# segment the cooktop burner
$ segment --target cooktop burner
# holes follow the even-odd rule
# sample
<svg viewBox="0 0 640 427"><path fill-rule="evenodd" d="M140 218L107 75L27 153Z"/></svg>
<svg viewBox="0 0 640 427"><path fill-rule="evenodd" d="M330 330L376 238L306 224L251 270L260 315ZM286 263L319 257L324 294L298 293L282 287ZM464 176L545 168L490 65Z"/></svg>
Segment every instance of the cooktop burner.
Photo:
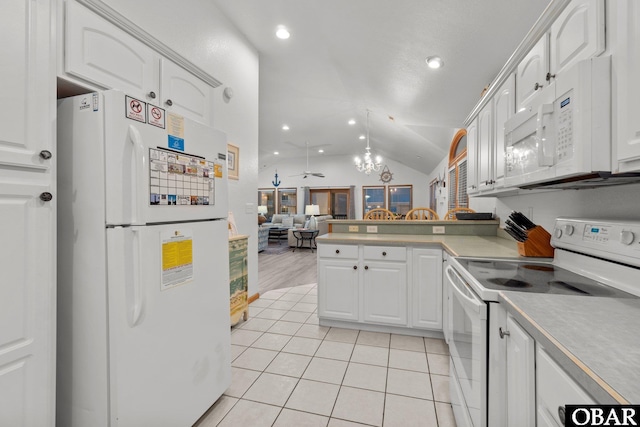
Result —
<svg viewBox="0 0 640 427"><path fill-rule="evenodd" d="M586 277L549 263L522 262L510 260L484 260L468 258L455 258L484 288L496 290L575 295L626 298L636 298L635 296Z"/></svg>

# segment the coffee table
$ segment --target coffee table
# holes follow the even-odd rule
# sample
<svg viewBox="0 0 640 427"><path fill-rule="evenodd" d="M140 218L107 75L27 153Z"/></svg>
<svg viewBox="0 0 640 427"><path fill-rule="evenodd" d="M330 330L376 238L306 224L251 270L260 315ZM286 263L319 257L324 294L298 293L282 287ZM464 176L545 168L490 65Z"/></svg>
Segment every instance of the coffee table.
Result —
<svg viewBox="0 0 640 427"><path fill-rule="evenodd" d="M271 227L273 228L269 228L269 240L276 239L281 243L282 241L281 237L286 235L287 237L289 228L279 227Z"/></svg>
<svg viewBox="0 0 640 427"><path fill-rule="evenodd" d="M316 244L315 239L319 232L318 230L305 230L300 229L291 231L293 235L297 241L296 247L294 247L293 252L297 248L303 248L304 241L309 241L309 247L312 253L315 248L317 248Z"/></svg>

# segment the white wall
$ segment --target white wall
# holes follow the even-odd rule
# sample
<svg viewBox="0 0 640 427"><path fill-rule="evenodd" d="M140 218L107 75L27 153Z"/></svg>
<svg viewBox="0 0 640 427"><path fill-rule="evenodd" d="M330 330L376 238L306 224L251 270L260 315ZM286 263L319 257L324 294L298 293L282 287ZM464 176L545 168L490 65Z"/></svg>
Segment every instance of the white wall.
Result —
<svg viewBox="0 0 640 427"><path fill-rule="evenodd" d="M249 235L249 296L258 292L256 197L257 192L258 150L258 107L259 61L257 52L223 14L208 0L184 0L177 2L170 0L103 0L110 6L165 44L224 84L216 90L214 105L214 126L227 133L228 140L240 148L240 157L239 181L229 180L229 208L234 214L239 233ZM233 88L234 96L228 103L223 99L222 92L225 87Z"/></svg>
<svg viewBox="0 0 640 427"><path fill-rule="evenodd" d="M362 219L362 186L384 185L380 180L380 172L367 175L354 169L353 158L346 156L312 156L309 160L309 169L313 172L321 172L325 175L325 179L311 176L305 179L300 175L306 168L306 158L288 159L266 166L262 165L259 173L258 184L259 188L273 188L272 184L276 168L281 182L279 188L298 188L298 212L304 212L303 187L308 186L312 188L347 188L352 185L356 186L355 197L356 219ZM402 185L409 184L413 186L413 207L428 206L428 177L424 174L389 159L383 163L383 168L386 163L394 179L387 185ZM257 202L257 192L253 199Z"/></svg>

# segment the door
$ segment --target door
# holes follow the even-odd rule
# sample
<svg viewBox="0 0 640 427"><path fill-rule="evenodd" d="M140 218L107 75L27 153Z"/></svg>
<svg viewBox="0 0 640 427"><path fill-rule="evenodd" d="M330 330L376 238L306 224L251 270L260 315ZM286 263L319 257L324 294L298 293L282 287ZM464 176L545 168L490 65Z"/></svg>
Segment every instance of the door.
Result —
<svg viewBox="0 0 640 427"><path fill-rule="evenodd" d="M194 423L218 398L230 384L230 364L229 271L226 221L219 220L140 227L118 227L107 230L110 387L111 417L119 427L150 425L188 426Z"/></svg>
<svg viewBox="0 0 640 427"><path fill-rule="evenodd" d="M478 162L478 186L480 191L493 189L493 158L492 158L494 142L493 107L492 102L488 102L478 115L478 140L477 144L478 150L477 154Z"/></svg>
<svg viewBox="0 0 640 427"><path fill-rule="evenodd" d="M0 108L3 124L0 131L0 233L4 244L0 246L0 270L2 274L0 291L0 426L53 426L55 421L56 270L55 265L56 230L55 133L55 69L51 59L55 57L50 36L51 2L47 0L18 0L3 3L3 9L0 15L0 36L3 41L3 53L0 57L2 76L0 83Z"/></svg>
<svg viewBox="0 0 640 427"><path fill-rule="evenodd" d="M530 104L537 95L539 90L548 85L546 75L549 69L549 35L545 33L532 49L519 64L516 71L516 103L518 112L522 108Z"/></svg>
<svg viewBox="0 0 640 427"><path fill-rule="evenodd" d="M479 166L478 161L479 158L477 153L479 149L478 144L478 118L476 117L467 129L467 168L466 193L470 195L478 193L478 170ZM453 191L455 197L455 189L452 190L451 182L456 182L455 178L454 180L449 180L449 192ZM456 207L458 206L455 202L452 207L451 200L449 202L449 209ZM454 179L455 177L455 170L454 172Z"/></svg>
<svg viewBox="0 0 640 427"><path fill-rule="evenodd" d="M515 79L512 73L498 91L494 98L494 151L493 155L494 163L494 188L502 187L504 183L505 169L505 122L515 114Z"/></svg>
<svg viewBox="0 0 640 427"><path fill-rule="evenodd" d="M65 72L106 89L115 88L150 102L159 103L159 56L149 47L81 5L73 1L67 1L64 6L66 7L64 68Z"/></svg>
<svg viewBox="0 0 640 427"><path fill-rule="evenodd" d="M507 426L535 427L535 342L527 332L523 330L510 314L507 314L506 359L507 372L506 376L507 382Z"/></svg>
<svg viewBox="0 0 640 427"><path fill-rule="evenodd" d="M439 249L419 249L413 248L412 263L412 290L413 312L412 326L415 327L439 330L443 329L442 290L442 251Z"/></svg>
<svg viewBox="0 0 640 427"><path fill-rule="evenodd" d="M373 261L364 259L363 286L363 317L366 322L406 326L408 317L407 310L407 291L406 262L389 262Z"/></svg>
<svg viewBox="0 0 640 427"><path fill-rule="evenodd" d="M319 205L320 215L332 215L334 219L348 219L348 215L350 203L350 193L349 189L310 189L311 204Z"/></svg>
<svg viewBox="0 0 640 427"><path fill-rule="evenodd" d="M351 320L355 321L359 320L359 278L358 261L356 258L347 260L319 259L318 264L318 278L319 282L318 291L318 316L324 318L342 320Z"/></svg>

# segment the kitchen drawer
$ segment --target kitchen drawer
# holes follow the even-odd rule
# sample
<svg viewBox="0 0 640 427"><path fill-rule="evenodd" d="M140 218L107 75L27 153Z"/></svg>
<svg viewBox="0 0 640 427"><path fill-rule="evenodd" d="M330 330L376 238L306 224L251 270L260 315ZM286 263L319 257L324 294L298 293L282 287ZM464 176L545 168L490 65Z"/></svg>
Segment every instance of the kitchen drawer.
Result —
<svg viewBox="0 0 640 427"><path fill-rule="evenodd" d="M560 420L559 411L561 407L563 412L566 404L595 404L596 402L562 369L546 352L541 346L538 346L536 357L536 388L537 400L538 426L562 426L565 424Z"/></svg>
<svg viewBox="0 0 640 427"><path fill-rule="evenodd" d="M406 261L407 255L407 249L404 247L373 246L372 246L364 246L364 259L367 260L399 261Z"/></svg>
<svg viewBox="0 0 640 427"><path fill-rule="evenodd" d="M358 245L331 244L319 244L317 250L319 257L325 258L348 259L358 259Z"/></svg>

